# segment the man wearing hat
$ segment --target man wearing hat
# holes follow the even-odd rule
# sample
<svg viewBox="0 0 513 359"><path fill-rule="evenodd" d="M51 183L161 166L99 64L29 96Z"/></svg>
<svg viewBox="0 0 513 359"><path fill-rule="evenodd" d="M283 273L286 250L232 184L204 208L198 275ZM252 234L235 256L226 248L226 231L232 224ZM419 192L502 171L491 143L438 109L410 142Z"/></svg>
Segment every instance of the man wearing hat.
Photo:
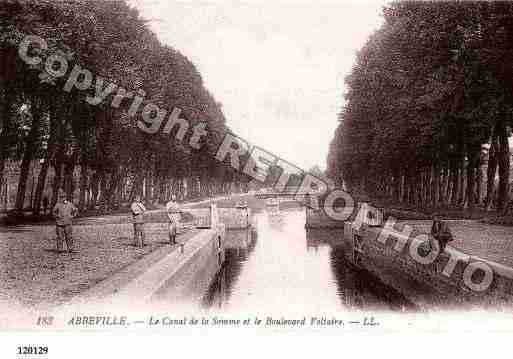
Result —
<svg viewBox="0 0 513 359"><path fill-rule="evenodd" d="M134 245L138 247L143 247L145 242L144 223L144 212L147 210L141 201L141 196L137 195L134 202L131 205L131 209L133 217L134 231Z"/></svg>
<svg viewBox="0 0 513 359"><path fill-rule="evenodd" d="M77 215L78 211L76 207L72 203L66 199L66 195L61 191L59 194L58 202L53 209L53 214L56 220L57 246L57 250L62 253L63 249L63 243L65 240L67 247L69 253L73 252L74 246L72 235L72 219Z"/></svg>
<svg viewBox="0 0 513 359"><path fill-rule="evenodd" d="M430 239L432 238L434 243L436 241L439 247L440 252L444 252L448 242L452 241L454 239L451 231L446 221L442 219L441 215L436 212L433 216L433 222L431 230L431 234ZM436 244L432 243L432 247L436 247Z"/></svg>
<svg viewBox="0 0 513 359"><path fill-rule="evenodd" d="M171 199L166 205L166 209L169 220L169 238L170 244L176 244L176 238L178 226L180 219L180 215L181 211L178 204L176 200L176 196L172 195Z"/></svg>

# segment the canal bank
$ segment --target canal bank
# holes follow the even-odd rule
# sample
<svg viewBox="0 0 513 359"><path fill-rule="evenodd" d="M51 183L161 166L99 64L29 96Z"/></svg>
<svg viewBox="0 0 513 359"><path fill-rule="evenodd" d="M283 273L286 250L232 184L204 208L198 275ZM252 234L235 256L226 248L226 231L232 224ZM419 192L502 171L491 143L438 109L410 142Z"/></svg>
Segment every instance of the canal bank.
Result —
<svg viewBox="0 0 513 359"><path fill-rule="evenodd" d="M227 241L227 231L241 231L249 234L248 247L255 234L255 221L250 207L241 204L233 208L218 208L214 200L199 204L201 208L189 208L190 205L184 207L189 215L193 218L192 225L194 233L185 241L179 240L178 245L162 248L148 255L78 296L61 308L65 311L77 311L89 309L92 304L108 311L117 308L131 308L186 307L201 306L208 289L218 274L225 260L225 248L239 248L237 243Z"/></svg>
<svg viewBox="0 0 513 359"><path fill-rule="evenodd" d="M224 226L220 225L215 228L196 231L188 240L177 245L161 248L146 256L140 260L121 270L114 275L74 298L62 308L72 308L78 310L83 307L90 307L91 303L106 310L118 307L143 307L151 302L160 300L164 295L170 296L177 302L188 300L194 297L202 296L217 273L224 260ZM166 288L165 294L161 288Z"/></svg>
<svg viewBox="0 0 513 359"><path fill-rule="evenodd" d="M467 220L453 220L448 223L454 234L455 239L442 253L425 251L428 246L428 234L432 221L428 220L394 220L391 215L385 221L378 211L369 206L364 206L348 221L335 221L327 216L324 212L306 208L306 228L339 228L344 225L344 233L341 239L344 243L346 259L356 268L365 271L396 290L417 306L424 309L444 308L463 309L469 307L480 307L493 308L510 307L513 302L513 248L510 244L513 233L513 229L509 227L495 226Z"/></svg>
<svg viewBox="0 0 513 359"><path fill-rule="evenodd" d="M192 234L185 241L178 238L178 245L164 247L148 255L78 296L61 308L65 311L79 311L91 307L91 303L108 311L118 308L148 308L191 307L200 306L207 291L211 284L217 276L225 260L225 250L227 246L226 231L244 230L252 236L255 222L250 208L242 205L232 208L218 208L215 201L207 201L200 205L208 208L191 208L184 206L185 211L192 217Z"/></svg>
<svg viewBox="0 0 513 359"><path fill-rule="evenodd" d="M442 252L436 247L430 249L427 234L417 230L407 222L397 223L391 221L382 226L371 226L356 222L346 222L344 232L344 241L346 248L346 257L354 266L367 270L386 284L394 288L418 306L425 309L448 307L456 309L465 309L471 307L493 308L510 307L513 303L513 269L509 267L460 250L450 245Z"/></svg>
<svg viewBox="0 0 513 359"><path fill-rule="evenodd" d="M195 298L201 298L223 264L225 257L224 246L226 233L224 224L219 222L219 216L217 208L214 203L203 217L198 217L194 232L187 241L178 240L178 244L163 247L124 269L85 292L77 296L64 306L78 311L83 306L92 303L106 309L130 306L137 308L159 301L186 302Z"/></svg>

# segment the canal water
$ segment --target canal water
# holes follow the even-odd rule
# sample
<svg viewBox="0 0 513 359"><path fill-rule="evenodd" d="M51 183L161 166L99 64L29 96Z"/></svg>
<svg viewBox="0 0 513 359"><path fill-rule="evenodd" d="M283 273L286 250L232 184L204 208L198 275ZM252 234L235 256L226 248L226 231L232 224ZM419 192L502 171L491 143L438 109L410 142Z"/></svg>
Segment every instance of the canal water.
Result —
<svg viewBox="0 0 513 359"><path fill-rule="evenodd" d="M367 273L354 268L345 260L342 242L343 230L305 230L305 210L297 209L270 213L265 211L256 214L257 224L254 230L227 231L226 261L203 301L205 307L214 310L232 310L236 311L259 310L271 312L307 312L312 313L351 310L373 311L377 310L400 311L415 309L400 294L383 284Z"/></svg>

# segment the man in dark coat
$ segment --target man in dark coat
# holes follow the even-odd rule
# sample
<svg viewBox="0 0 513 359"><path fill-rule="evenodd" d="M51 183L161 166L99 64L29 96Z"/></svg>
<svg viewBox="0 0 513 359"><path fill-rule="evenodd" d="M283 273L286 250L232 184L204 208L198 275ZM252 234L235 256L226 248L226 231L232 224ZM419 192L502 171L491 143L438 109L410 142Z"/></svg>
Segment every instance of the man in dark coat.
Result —
<svg viewBox="0 0 513 359"><path fill-rule="evenodd" d="M72 236L72 219L77 215L78 211L76 207L70 202L66 198L64 193L59 194L59 200L53 209L53 214L56 220L57 244L57 250L62 253L63 249L63 243L65 240L67 247L69 253L73 252L74 248L74 244Z"/></svg>
<svg viewBox="0 0 513 359"><path fill-rule="evenodd" d="M138 247L143 247L145 242L144 223L144 214L147 210L141 201L141 197L138 195L135 199L131 206L132 216L133 216L134 234L134 245Z"/></svg>

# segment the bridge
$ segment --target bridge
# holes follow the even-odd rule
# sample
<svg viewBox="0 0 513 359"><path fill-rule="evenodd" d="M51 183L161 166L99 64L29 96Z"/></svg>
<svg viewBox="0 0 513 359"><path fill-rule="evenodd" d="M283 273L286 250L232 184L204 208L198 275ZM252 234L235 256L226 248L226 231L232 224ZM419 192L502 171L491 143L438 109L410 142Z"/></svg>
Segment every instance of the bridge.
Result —
<svg viewBox="0 0 513 359"><path fill-rule="evenodd" d="M295 186L293 187L287 187L282 191L277 191L276 189L272 188L265 188L259 192L255 193L255 197L259 199L280 198L293 198L298 195L301 196L301 195L305 195L309 192L298 192L299 188L299 186Z"/></svg>

